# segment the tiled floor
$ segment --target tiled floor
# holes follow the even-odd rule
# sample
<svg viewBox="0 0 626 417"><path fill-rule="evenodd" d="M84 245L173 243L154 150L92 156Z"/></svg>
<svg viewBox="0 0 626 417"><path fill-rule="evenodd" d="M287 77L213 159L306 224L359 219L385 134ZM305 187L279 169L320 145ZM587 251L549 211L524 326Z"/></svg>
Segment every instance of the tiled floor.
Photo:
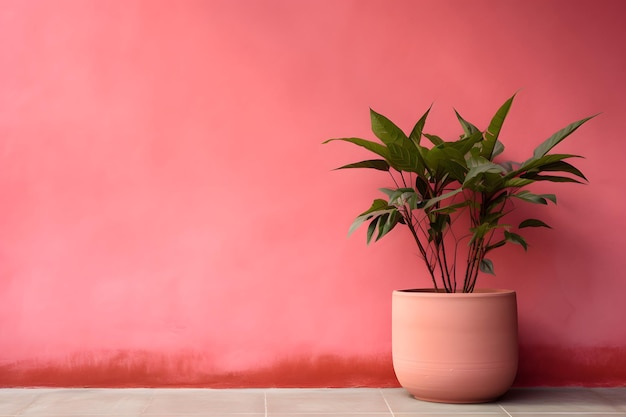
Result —
<svg viewBox="0 0 626 417"><path fill-rule="evenodd" d="M438 404L415 400L402 389L355 388L351 389L234 389L222 390L200 389L0 389L0 416L97 417L167 416L172 417L200 416L215 417L293 417L391 417L512 416L519 417L592 416L596 417L617 416L626 416L626 388L551 388L513 389L496 403L465 405Z"/></svg>

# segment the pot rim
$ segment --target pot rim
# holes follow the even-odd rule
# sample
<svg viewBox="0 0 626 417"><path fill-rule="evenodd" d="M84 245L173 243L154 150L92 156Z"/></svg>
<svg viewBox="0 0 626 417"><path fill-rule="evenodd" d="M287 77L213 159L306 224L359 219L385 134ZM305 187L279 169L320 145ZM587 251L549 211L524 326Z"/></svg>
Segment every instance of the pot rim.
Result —
<svg viewBox="0 0 626 417"><path fill-rule="evenodd" d="M464 293L460 292L452 293L447 293L441 289L437 290L430 288L414 288L412 289L401 289L393 291L393 296L398 296L413 297L417 296L422 297L435 297L439 298L452 297L458 298L483 297L494 297L515 295L515 290L505 289L481 288L476 289L471 293Z"/></svg>

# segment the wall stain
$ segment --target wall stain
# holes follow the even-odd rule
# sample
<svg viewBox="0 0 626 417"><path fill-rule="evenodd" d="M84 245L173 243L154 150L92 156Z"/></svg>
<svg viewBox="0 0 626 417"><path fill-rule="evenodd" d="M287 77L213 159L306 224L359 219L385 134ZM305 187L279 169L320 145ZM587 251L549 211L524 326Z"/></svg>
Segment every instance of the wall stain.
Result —
<svg viewBox="0 0 626 417"><path fill-rule="evenodd" d="M24 361L0 364L0 387L118 387L122 388L143 387L255 388L274 387L297 387L306 388L329 387L399 387L393 371L391 357L363 358L349 358L332 355L284 359L267 366L262 366L242 372L213 372L207 369L201 356L192 354L173 357L158 353L135 351L82 354L73 356L64 361ZM626 386L626 347L565 348L550 346L521 346L519 371L514 386Z"/></svg>
<svg viewBox="0 0 626 417"><path fill-rule="evenodd" d="M121 387L125 388L138 387L187 387L232 388L293 387L313 388L318 387L395 387L399 386L392 368L391 357L377 358L346 358L330 355L313 358L295 358L281 360L271 365L248 370L244 372L212 372L202 369L202 362L197 355L174 357L168 357L159 353L154 354L146 352L118 352L91 356L83 354L75 356L64 362L54 362L24 361L0 365L0 387Z"/></svg>
<svg viewBox="0 0 626 417"><path fill-rule="evenodd" d="M626 386L626 347L584 347L568 348L553 346L520 346L520 354L518 374L514 385L519 387L540 386L582 386L597 387Z"/></svg>

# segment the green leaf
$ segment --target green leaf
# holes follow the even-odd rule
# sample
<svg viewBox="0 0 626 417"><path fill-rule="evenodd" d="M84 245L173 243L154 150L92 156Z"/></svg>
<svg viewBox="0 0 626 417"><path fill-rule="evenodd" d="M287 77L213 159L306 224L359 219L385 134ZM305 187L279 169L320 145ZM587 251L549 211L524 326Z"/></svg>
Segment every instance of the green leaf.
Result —
<svg viewBox="0 0 626 417"><path fill-rule="evenodd" d="M528 247L527 243L523 237L518 234L507 231L504 231L505 239L509 242L521 245L524 249L525 251Z"/></svg>
<svg viewBox="0 0 626 417"><path fill-rule="evenodd" d="M397 224L401 216L396 210L386 215L381 216L379 222L378 221L379 231L376 240L377 241L384 236L390 232Z"/></svg>
<svg viewBox="0 0 626 417"><path fill-rule="evenodd" d="M564 161L557 161L549 164L542 165L537 168L541 171L562 172L569 173L579 177L587 181L587 179L580 170L575 167L569 163Z"/></svg>
<svg viewBox="0 0 626 417"><path fill-rule="evenodd" d="M505 190L493 196L487 203L487 212L490 212L494 210L499 205L506 201L509 196L509 192ZM502 211L501 207L498 211Z"/></svg>
<svg viewBox="0 0 626 417"><path fill-rule="evenodd" d="M497 222L508 213L500 211L499 211L498 212L490 213L490 214L483 217L481 215L482 221L483 223L487 223L492 226L494 226L498 224Z"/></svg>
<svg viewBox="0 0 626 417"><path fill-rule="evenodd" d="M388 205L387 201L386 201L382 199L375 199L369 209L360 214L359 217L374 213L379 211L388 209L393 208Z"/></svg>
<svg viewBox="0 0 626 417"><path fill-rule="evenodd" d="M540 194L539 196L546 199L551 201L555 204L557 204L557 202L556 195L552 194Z"/></svg>
<svg viewBox="0 0 626 417"><path fill-rule="evenodd" d="M494 266L492 261L488 259L482 259L480 262L480 271L484 273L490 274L495 276Z"/></svg>
<svg viewBox="0 0 626 417"><path fill-rule="evenodd" d="M379 143L359 138L335 138L324 141L323 144L326 144L333 141L342 141L352 143L359 146L363 147L376 154L383 157L387 160L389 159L389 153L386 147Z"/></svg>
<svg viewBox="0 0 626 417"><path fill-rule="evenodd" d="M391 143L388 145L389 155L389 162L394 168L400 171L414 172L419 174L424 172L423 166L418 156L419 152L412 143L407 147L407 141L402 143Z"/></svg>
<svg viewBox="0 0 626 417"><path fill-rule="evenodd" d="M503 246L505 245L507 241L506 240L502 240L486 247L485 249L485 253L487 253L492 250Z"/></svg>
<svg viewBox="0 0 626 417"><path fill-rule="evenodd" d="M415 186L420 195L424 196L426 199L431 193L431 189L429 184L427 180L419 176L417 176L415 181L416 185Z"/></svg>
<svg viewBox="0 0 626 417"><path fill-rule="evenodd" d="M389 171L390 167L388 163L384 160L367 160L342 166L335 169L337 170L341 169L356 168L369 168L384 171Z"/></svg>
<svg viewBox="0 0 626 417"><path fill-rule="evenodd" d="M457 143L446 142L432 148L427 152L425 160L430 167L433 174L431 182L439 184L448 184L453 181L462 182L467 172L467 166L464 152L458 149L463 147L457 145Z"/></svg>
<svg viewBox="0 0 626 417"><path fill-rule="evenodd" d="M492 154L491 159L492 159L501 154L504 152L505 148L504 144L501 141L497 140L496 141Z"/></svg>
<svg viewBox="0 0 626 417"><path fill-rule="evenodd" d="M381 191L388 195L389 199L388 205L396 207L401 207L408 204L411 209L415 209L419 200L421 200L420 196L414 189L410 188L389 189L385 188L381 188L380 191Z"/></svg>
<svg viewBox="0 0 626 417"><path fill-rule="evenodd" d="M430 134L424 133L423 135L434 145L436 146L444 143L444 140L438 136Z"/></svg>
<svg viewBox="0 0 626 417"><path fill-rule="evenodd" d="M473 242L483 238L489 231L493 229L488 223L483 223L478 226L469 229L473 233L470 243L474 243Z"/></svg>
<svg viewBox="0 0 626 417"><path fill-rule="evenodd" d="M541 170L543 166L550 165L556 162L571 158L581 158L581 156L569 154L549 154L538 158L532 157L523 163L515 173L517 174L528 171L535 170Z"/></svg>
<svg viewBox="0 0 626 417"><path fill-rule="evenodd" d="M464 137L469 137L473 135L475 133L480 131L477 127L463 119L459 113L455 110L454 110L457 117L464 131Z"/></svg>
<svg viewBox="0 0 626 417"><path fill-rule="evenodd" d="M473 134L465 138L452 142L446 142L446 145L455 149L459 151L464 157L476 144L483 140L482 133L477 131Z"/></svg>
<svg viewBox="0 0 626 417"><path fill-rule="evenodd" d="M457 194L464 191L460 188L447 193L445 193L441 195L434 198L428 199L423 209L427 209L439 202L447 199L452 197Z"/></svg>
<svg viewBox="0 0 626 417"><path fill-rule="evenodd" d="M485 158L481 158L477 160L473 158L468 161L468 166L470 166L469 172L467 174L463 183L464 188L470 187L473 182L474 178L475 178L482 174L489 173L500 174L504 174L505 172L504 168L499 165L489 161Z"/></svg>
<svg viewBox="0 0 626 417"><path fill-rule="evenodd" d="M405 142L410 142L404 132L386 117L370 109L371 127L374 133L384 144L388 146L391 144L402 144Z"/></svg>
<svg viewBox="0 0 626 417"><path fill-rule="evenodd" d="M507 115L514 99L516 95L514 95L506 101L499 109L493 117L487 129L484 133L484 140L481 152L481 156L489 160L492 160L494 155L494 151L498 137Z"/></svg>
<svg viewBox="0 0 626 417"><path fill-rule="evenodd" d="M409 137L416 146L420 146L421 138L424 126L429 113L432 107L432 105L418 121L415 125L410 134Z"/></svg>
<svg viewBox="0 0 626 417"><path fill-rule="evenodd" d="M573 183L584 184L584 183L580 181L573 178L561 176L545 175L541 175L532 173L528 173L521 176L523 178L527 179L531 179L534 181L538 181L561 182L569 182Z"/></svg>
<svg viewBox="0 0 626 417"><path fill-rule="evenodd" d="M368 227L366 238L366 241L369 246L370 243L374 233L376 230L377 225L380 220L381 217L375 217L370 223Z"/></svg>
<svg viewBox="0 0 626 417"><path fill-rule="evenodd" d="M396 208L388 205L386 200L380 199L375 199L370 208L361 214L355 219L350 227L348 233L349 237L360 225L366 221L379 216L383 214L391 211L396 210Z"/></svg>
<svg viewBox="0 0 626 417"><path fill-rule="evenodd" d="M512 196L527 202L538 204L542 204L547 205L546 197L549 196L551 201L556 202L556 196L552 195L545 194L541 195L534 194L526 190L524 190L512 195Z"/></svg>
<svg viewBox="0 0 626 417"><path fill-rule="evenodd" d="M506 180L504 183L504 187L519 188L523 187L530 184L534 182L534 180L526 178L513 178Z"/></svg>
<svg viewBox="0 0 626 417"><path fill-rule="evenodd" d="M542 221L537 219L526 219L519 224L518 228L535 227L542 227L551 228L549 225Z"/></svg>
<svg viewBox="0 0 626 417"><path fill-rule="evenodd" d="M589 120L597 116L597 114L572 123L555 133L534 149L534 158L539 158L545 155L555 146L567 137L576 130L582 125Z"/></svg>
<svg viewBox="0 0 626 417"><path fill-rule="evenodd" d="M450 214L456 212L459 208L463 208L468 206L472 204L472 202L468 200L460 203L454 204L436 209L432 210L431 212L435 213Z"/></svg>

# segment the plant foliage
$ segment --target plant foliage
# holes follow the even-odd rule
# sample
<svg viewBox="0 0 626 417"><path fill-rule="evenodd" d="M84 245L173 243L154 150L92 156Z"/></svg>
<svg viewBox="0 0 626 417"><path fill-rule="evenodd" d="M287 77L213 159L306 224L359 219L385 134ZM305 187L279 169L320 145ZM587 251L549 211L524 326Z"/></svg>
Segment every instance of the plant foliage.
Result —
<svg viewBox="0 0 626 417"><path fill-rule="evenodd" d="M447 141L436 135L423 132L430 108L420 118L408 136L388 118L370 109L371 129L380 142L357 138L335 138L324 142L343 141L362 147L375 154L375 158L345 165L337 169L365 168L388 172L395 187L381 189L386 198L375 199L370 207L358 216L349 229L349 234L367 222L367 242L376 241L389 233L399 224L408 228L427 267L435 289L450 292L473 292L479 272L494 274L494 264L488 257L492 251L510 242L527 249L527 242L519 233L519 229L534 227L551 227L542 221L532 218L523 220L516 228L503 222L504 217L515 208L515 201L545 205L556 202L555 194L535 194L526 188L537 182L564 182L583 183L587 180L581 171L568 162L580 155L550 153L554 147L594 116L574 122L555 133L536 147L531 157L522 163L496 161L496 157L504 151L504 145L500 140L500 133L514 99L515 94L501 106L492 118L486 130L481 131L455 111L463 132L458 139ZM424 138L431 144L427 147L421 142ZM464 240L468 246L461 245Z"/></svg>

